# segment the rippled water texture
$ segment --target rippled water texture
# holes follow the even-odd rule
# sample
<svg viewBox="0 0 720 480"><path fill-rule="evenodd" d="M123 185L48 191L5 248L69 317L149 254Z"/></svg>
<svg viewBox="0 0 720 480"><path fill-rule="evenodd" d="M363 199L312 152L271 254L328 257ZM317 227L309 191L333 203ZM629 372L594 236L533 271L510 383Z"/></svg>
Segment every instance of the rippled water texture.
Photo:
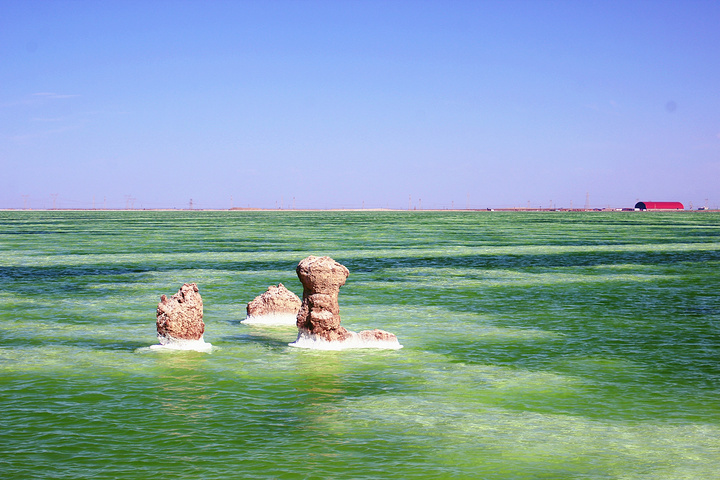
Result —
<svg viewBox="0 0 720 480"><path fill-rule="evenodd" d="M0 212L0 478L182 478L186 479L273 478L693 479L717 478L720 449L720 216L714 213L284 212L31 212ZM339 296L343 326L354 331L378 328L397 334L402 350L320 351L288 347L297 336L294 327L243 324L246 303L279 281L300 296L302 292L294 266L308 254L331 256L348 267L351 273ZM184 282L197 282L205 305L205 341L212 344L211 353L155 349L155 310L161 294L173 295Z"/></svg>

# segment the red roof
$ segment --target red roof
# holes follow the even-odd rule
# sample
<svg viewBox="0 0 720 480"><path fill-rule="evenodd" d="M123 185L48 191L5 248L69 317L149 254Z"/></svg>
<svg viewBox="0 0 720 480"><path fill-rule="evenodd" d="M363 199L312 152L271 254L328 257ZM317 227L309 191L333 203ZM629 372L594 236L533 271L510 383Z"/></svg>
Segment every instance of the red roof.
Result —
<svg viewBox="0 0 720 480"><path fill-rule="evenodd" d="M636 209L647 210L684 210L684 205L680 202L638 202L635 206Z"/></svg>

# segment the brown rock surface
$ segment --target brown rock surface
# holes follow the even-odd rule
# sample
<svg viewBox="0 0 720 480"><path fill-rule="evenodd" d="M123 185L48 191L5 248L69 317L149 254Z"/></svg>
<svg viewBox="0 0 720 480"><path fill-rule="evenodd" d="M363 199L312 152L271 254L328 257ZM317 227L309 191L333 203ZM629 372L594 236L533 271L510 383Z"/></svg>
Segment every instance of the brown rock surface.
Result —
<svg viewBox="0 0 720 480"><path fill-rule="evenodd" d="M362 331L358 333L349 331L340 325L340 321L338 297L340 287L345 284L349 271L345 266L328 257L319 257L311 256L302 260L297 266L296 271L304 289L302 303L298 314L296 323L299 330L298 340L292 346L303 346L302 341L306 339L313 341L317 339L333 342L344 342L352 348L370 347L375 348L402 348L394 334L378 329Z"/></svg>
<svg viewBox="0 0 720 480"><path fill-rule="evenodd" d="M301 333L308 333L329 341L342 341L353 335L340 325L340 320L338 299L340 286L344 285L350 271L346 267L327 256L321 257L309 256L301 261L296 268L297 274L303 286L303 299L297 318L297 325Z"/></svg>
<svg viewBox="0 0 720 480"><path fill-rule="evenodd" d="M397 338L395 334L378 329L374 329L372 330L365 330L358 333L361 339L366 342L379 341L392 342L396 342Z"/></svg>
<svg viewBox="0 0 720 480"><path fill-rule="evenodd" d="M270 285L266 291L247 304L247 317L254 317L277 314L289 314L296 315L300 309L301 305L301 301L299 297L285 287L281 282L278 286Z"/></svg>
<svg viewBox="0 0 720 480"><path fill-rule="evenodd" d="M198 340L202 338L205 326L203 320L203 303L197 285L193 283L186 283L169 299L163 294L157 308L157 335L166 339L175 339Z"/></svg>

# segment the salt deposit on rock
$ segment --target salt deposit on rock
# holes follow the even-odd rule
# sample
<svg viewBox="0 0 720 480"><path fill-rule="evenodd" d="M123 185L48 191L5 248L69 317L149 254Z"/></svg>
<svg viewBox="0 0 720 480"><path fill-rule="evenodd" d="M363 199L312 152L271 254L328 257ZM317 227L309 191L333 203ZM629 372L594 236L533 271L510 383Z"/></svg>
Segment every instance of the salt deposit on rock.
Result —
<svg viewBox="0 0 720 480"><path fill-rule="evenodd" d="M297 315L301 305L301 301L299 297L285 287L281 282L278 286L270 285L266 291L247 304L247 318L241 323L279 325L295 325Z"/></svg>
<svg viewBox="0 0 720 480"><path fill-rule="evenodd" d="M363 342L397 342L397 338L394 334L378 329L374 329L372 330L366 330L362 331L357 334Z"/></svg>
<svg viewBox="0 0 720 480"><path fill-rule="evenodd" d="M193 283L185 283L176 294L169 298L163 294L157 308L157 335L163 345L170 343L174 340L201 340L203 336L205 327L203 319L203 303L197 285Z"/></svg>
<svg viewBox="0 0 720 480"><path fill-rule="evenodd" d="M172 339L165 337L160 337L159 335L160 345L152 345L148 348L151 350L163 350L167 351L178 350L186 350L209 353L213 350L212 344L206 342L201 338L196 340L176 339Z"/></svg>
<svg viewBox="0 0 720 480"><path fill-rule="evenodd" d="M291 346L328 349L345 348L401 348L394 334L380 330L363 331L359 333L349 331L340 325L339 305L338 300L340 287L345 284L349 271L345 266L326 256L322 257L309 256L301 261L295 270L303 286L303 298L296 322L299 332L298 339Z"/></svg>
<svg viewBox="0 0 720 480"><path fill-rule="evenodd" d="M388 349L395 350L403 348L394 334L384 331L388 336L383 339L370 338L359 333L348 331L349 336L341 341L329 341L315 335L309 334L305 332L300 332L297 339L288 345L293 347L320 350L334 350L357 349L367 348L380 349Z"/></svg>

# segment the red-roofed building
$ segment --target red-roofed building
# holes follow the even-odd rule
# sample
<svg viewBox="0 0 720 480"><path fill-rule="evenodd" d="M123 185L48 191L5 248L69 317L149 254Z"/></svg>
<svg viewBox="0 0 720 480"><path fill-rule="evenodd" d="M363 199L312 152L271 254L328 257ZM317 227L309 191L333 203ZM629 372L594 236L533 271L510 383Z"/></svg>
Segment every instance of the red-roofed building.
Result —
<svg viewBox="0 0 720 480"><path fill-rule="evenodd" d="M683 204L679 202L639 202L635 204L635 209L646 210L684 210Z"/></svg>

